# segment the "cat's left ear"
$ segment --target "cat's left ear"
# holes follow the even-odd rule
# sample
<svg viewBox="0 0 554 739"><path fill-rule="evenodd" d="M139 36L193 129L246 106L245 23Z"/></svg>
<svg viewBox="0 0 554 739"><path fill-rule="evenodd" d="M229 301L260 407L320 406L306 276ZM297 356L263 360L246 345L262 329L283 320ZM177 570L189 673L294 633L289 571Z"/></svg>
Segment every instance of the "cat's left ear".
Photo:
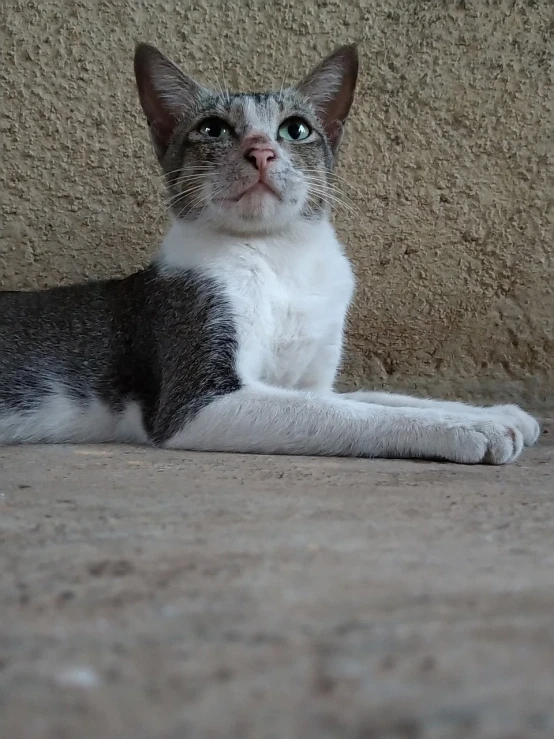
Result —
<svg viewBox="0 0 554 739"><path fill-rule="evenodd" d="M353 101L358 72L358 53L355 45L346 45L337 49L319 64L296 88L311 102L324 126L335 154L337 153L342 137L344 125Z"/></svg>
<svg viewBox="0 0 554 739"><path fill-rule="evenodd" d="M206 90L190 77L182 72L170 60L154 47L146 44L140 44L136 47L134 64L136 80L141 104L150 128L151 135L158 157L161 161L171 141L177 124L184 114L198 105L203 95L207 94Z"/></svg>

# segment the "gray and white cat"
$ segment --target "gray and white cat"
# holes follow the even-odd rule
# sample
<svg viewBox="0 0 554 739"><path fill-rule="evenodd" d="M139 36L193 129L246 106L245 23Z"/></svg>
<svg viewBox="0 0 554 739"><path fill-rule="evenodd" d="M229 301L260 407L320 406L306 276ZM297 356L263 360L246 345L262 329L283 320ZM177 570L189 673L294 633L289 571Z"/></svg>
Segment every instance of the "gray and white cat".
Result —
<svg viewBox="0 0 554 739"><path fill-rule="evenodd" d="M184 74L156 49L140 44L134 61L140 99L171 198L173 222L152 265L126 278L32 292L0 292L0 442L136 442L183 449L305 455L344 455L374 457L437 458L463 463L504 463L516 460L524 445L536 442L540 425L529 415L514 405L485 408L374 392L339 394L332 390L343 345L345 316L353 294L353 273L330 221L329 204L333 199L332 173L354 92L358 63L355 47L340 47L297 85L276 93L238 94L208 90Z"/></svg>

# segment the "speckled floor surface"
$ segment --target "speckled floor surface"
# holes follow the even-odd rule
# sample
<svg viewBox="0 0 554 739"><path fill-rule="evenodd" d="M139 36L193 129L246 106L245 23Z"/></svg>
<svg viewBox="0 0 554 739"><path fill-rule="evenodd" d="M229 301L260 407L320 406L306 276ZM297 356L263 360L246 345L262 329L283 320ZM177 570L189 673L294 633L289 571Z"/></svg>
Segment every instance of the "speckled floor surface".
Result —
<svg viewBox="0 0 554 739"><path fill-rule="evenodd" d="M27 447L0 449L0 736L6 739L348 739L510 739L554 736L554 423L548 422L540 443L513 466L501 468L378 460L312 459L189 454L120 447Z"/></svg>

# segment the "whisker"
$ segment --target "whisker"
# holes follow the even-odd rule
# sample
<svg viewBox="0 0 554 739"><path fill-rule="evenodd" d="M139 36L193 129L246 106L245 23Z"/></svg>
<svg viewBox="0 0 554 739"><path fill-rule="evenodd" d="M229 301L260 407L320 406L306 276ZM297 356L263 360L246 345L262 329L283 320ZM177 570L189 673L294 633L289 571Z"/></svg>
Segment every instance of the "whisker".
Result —
<svg viewBox="0 0 554 739"><path fill-rule="evenodd" d="M316 195L329 206L332 204L342 208L351 215L361 220L361 212L351 206L338 197L323 189L314 186L310 188L309 195Z"/></svg>
<svg viewBox="0 0 554 739"><path fill-rule="evenodd" d="M329 173L325 171L320 168L311 168L309 167L302 170L307 172L319 174L323 176L328 176L332 179L336 179L350 185L350 181L346 179L340 175L334 170Z"/></svg>
<svg viewBox="0 0 554 739"><path fill-rule="evenodd" d="M348 203L353 209L358 209L356 202L345 193L326 181L319 178L306 177L307 182L311 184L316 185L338 198Z"/></svg>
<svg viewBox="0 0 554 739"><path fill-rule="evenodd" d="M360 198L364 198L362 191L358 188L353 185L346 179L338 175L333 171L330 176L331 181L331 185L335 180L345 185L355 192ZM322 174L320 170L313 168L309 168L302 171L310 173Z"/></svg>
<svg viewBox="0 0 554 739"><path fill-rule="evenodd" d="M348 204L348 203L324 189L319 188L316 186L311 186L310 191L316 194L324 199L337 203L346 208L354 212L354 208Z"/></svg>
<svg viewBox="0 0 554 739"><path fill-rule="evenodd" d="M184 164L179 167L175 169L168 172L162 171L159 176L165 177L170 176L177 173L183 173L189 171L200 171L204 169L213 169L215 165L211 164L195 164L192 166L185 166Z"/></svg>
<svg viewBox="0 0 554 739"><path fill-rule="evenodd" d="M361 223L361 220L357 213L351 211L342 204L336 204L327 202L324 198L320 197L319 202L314 196L314 194L311 194L308 199L308 204L316 205L320 207L322 203L326 206L333 210L342 208L347 214L349 218L353 219L357 223Z"/></svg>
<svg viewBox="0 0 554 739"><path fill-rule="evenodd" d="M288 75L288 71L289 67L287 66L284 73L282 77L281 83L279 91L279 97L282 97L284 89L285 81Z"/></svg>
<svg viewBox="0 0 554 739"><path fill-rule="evenodd" d="M199 167L190 168L185 170L181 170L180 174L174 179L179 179L183 177L187 177L192 176L199 174L204 174L209 173L215 171L215 166L208 166L210 167L197 168Z"/></svg>
<svg viewBox="0 0 554 739"><path fill-rule="evenodd" d="M204 193L201 193L198 197L194 199L188 204L187 208L187 212L190 213L196 210L199 205L203 203L204 197ZM205 207L204 203L200 209L201 212ZM182 209L180 212L182 213Z"/></svg>
<svg viewBox="0 0 554 739"><path fill-rule="evenodd" d="M223 81L224 89L222 90L223 96L222 94L223 98L229 105L231 101L230 92L228 86L225 79L225 74L223 60L220 55L219 61L221 66L221 77Z"/></svg>
<svg viewBox="0 0 554 739"><path fill-rule="evenodd" d="M196 176L188 176L175 181L169 184L167 189L171 190L177 188L191 184L206 181L206 176L204 174Z"/></svg>
<svg viewBox="0 0 554 739"><path fill-rule="evenodd" d="M197 185L180 192L170 198L166 199L165 202L166 211L170 209L174 204L188 197L197 194L195 193L203 192L203 188Z"/></svg>
<svg viewBox="0 0 554 739"><path fill-rule="evenodd" d="M175 206L192 195L193 196L197 193L201 193L193 201L193 203L200 202L204 199L204 194L201 187L196 186L179 193L169 200L165 201L165 207L161 208L161 211L154 222L154 225L158 223L161 219L174 210ZM182 212L182 208L180 212Z"/></svg>
<svg viewBox="0 0 554 739"><path fill-rule="evenodd" d="M172 179L170 175L166 175L161 178L172 183L178 180L196 175L204 175L214 171L215 167L206 167L201 169L196 167L194 169L184 170L178 170L174 173L180 172L179 176Z"/></svg>

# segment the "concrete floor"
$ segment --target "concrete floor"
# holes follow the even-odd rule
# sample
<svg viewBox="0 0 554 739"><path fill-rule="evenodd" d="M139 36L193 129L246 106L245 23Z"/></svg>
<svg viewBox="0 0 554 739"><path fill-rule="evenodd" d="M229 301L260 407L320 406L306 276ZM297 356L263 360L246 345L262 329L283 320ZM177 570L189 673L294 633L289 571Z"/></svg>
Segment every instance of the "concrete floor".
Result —
<svg viewBox="0 0 554 739"><path fill-rule="evenodd" d="M473 467L399 461L257 457L166 452L129 447L21 447L0 449L0 736L4 739L385 739L510 739L554 736L554 424L550 421L539 445L510 467Z"/></svg>

